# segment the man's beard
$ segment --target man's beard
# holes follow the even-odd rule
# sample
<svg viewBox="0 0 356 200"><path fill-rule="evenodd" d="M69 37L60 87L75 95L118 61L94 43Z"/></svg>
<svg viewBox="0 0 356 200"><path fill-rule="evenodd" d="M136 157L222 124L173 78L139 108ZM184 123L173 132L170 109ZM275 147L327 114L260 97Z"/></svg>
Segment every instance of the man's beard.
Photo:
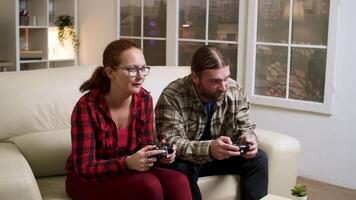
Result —
<svg viewBox="0 0 356 200"><path fill-rule="evenodd" d="M226 91L222 92L216 92L214 93L210 92L203 87L202 86L199 81L199 84L197 88L199 90L197 91L200 96L215 102L223 99L225 95Z"/></svg>

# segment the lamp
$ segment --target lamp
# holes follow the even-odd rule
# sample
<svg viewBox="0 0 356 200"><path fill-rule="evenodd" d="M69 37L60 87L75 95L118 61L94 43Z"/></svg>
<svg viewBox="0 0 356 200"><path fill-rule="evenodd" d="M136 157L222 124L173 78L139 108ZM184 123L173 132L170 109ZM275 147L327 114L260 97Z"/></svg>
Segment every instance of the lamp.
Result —
<svg viewBox="0 0 356 200"><path fill-rule="evenodd" d="M187 28L191 27L191 24L187 23L183 23L182 26L182 28Z"/></svg>
<svg viewBox="0 0 356 200"><path fill-rule="evenodd" d="M69 39L64 40L63 44L60 43L58 39L58 28L56 27L49 27L48 32L48 50L49 54L48 55L49 60L64 60L73 59L75 58L75 54L74 50L72 46L71 40Z"/></svg>

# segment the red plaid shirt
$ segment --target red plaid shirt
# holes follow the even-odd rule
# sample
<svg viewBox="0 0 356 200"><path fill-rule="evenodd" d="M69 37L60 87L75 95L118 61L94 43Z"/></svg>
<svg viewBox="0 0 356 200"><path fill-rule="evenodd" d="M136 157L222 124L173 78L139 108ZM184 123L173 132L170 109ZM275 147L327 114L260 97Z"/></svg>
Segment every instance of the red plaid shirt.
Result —
<svg viewBox="0 0 356 200"><path fill-rule="evenodd" d="M154 143L153 128L153 105L152 98L147 91L142 88L139 93L133 95L133 102L131 110L131 122L128 131L127 146L123 148L118 146L120 138L117 137L117 129L115 124L111 117L107 103L102 93L98 90L92 90L80 98L73 110L71 121L72 151L68 158L66 168L68 172L73 172L81 176L87 180L97 180L102 179L122 173L128 173L125 162L126 157L134 153L146 145Z"/></svg>

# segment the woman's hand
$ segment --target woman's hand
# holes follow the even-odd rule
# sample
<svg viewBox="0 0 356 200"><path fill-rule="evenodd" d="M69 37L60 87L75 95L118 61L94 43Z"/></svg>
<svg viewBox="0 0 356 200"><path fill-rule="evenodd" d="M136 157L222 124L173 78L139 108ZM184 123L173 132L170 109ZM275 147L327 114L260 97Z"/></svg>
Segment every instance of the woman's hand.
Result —
<svg viewBox="0 0 356 200"><path fill-rule="evenodd" d="M156 150L156 145L149 145L144 147L135 153L127 157L125 161L126 163L127 168L131 170L142 171L148 171L154 164L157 160L156 156L163 153L165 151L161 150Z"/></svg>
<svg viewBox="0 0 356 200"><path fill-rule="evenodd" d="M170 164L174 162L176 155L176 145L173 145L173 153L169 154L165 157L159 160L160 163L165 164Z"/></svg>

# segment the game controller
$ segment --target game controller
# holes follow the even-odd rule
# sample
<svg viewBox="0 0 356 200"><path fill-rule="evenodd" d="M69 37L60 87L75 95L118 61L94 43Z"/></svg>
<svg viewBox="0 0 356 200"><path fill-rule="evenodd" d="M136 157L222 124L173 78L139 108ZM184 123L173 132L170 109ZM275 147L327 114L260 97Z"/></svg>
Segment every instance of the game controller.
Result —
<svg viewBox="0 0 356 200"><path fill-rule="evenodd" d="M173 144L169 143L165 142L167 143L160 144L160 145L156 147L156 150L161 150L165 151L161 154L157 155L158 160L159 159L167 157L167 155L172 154L174 152L173 148Z"/></svg>
<svg viewBox="0 0 356 200"><path fill-rule="evenodd" d="M239 147L239 150L241 154L245 154L246 152L250 150L250 144L234 144Z"/></svg>

